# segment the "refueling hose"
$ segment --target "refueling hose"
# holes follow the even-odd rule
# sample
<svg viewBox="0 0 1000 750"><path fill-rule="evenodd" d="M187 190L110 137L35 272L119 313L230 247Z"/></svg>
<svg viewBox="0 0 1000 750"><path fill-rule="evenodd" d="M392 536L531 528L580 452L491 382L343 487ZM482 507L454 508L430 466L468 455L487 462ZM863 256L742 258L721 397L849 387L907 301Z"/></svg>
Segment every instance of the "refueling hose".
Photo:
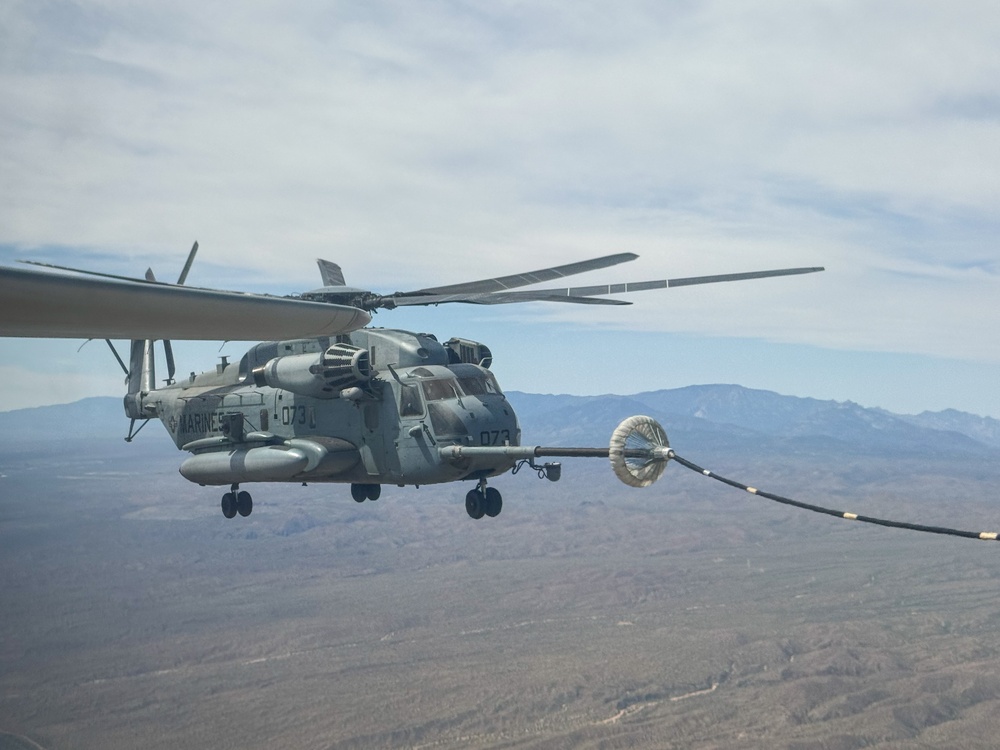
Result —
<svg viewBox="0 0 1000 750"><path fill-rule="evenodd" d="M907 529L913 531L991 541L998 541L998 532L976 532L959 530L945 527L923 525L877 518L823 507L801 502L763 491L719 475L679 456L671 450L668 457L688 469L728 485L745 491L751 494L771 500L778 503L840 518L894 528Z"/></svg>

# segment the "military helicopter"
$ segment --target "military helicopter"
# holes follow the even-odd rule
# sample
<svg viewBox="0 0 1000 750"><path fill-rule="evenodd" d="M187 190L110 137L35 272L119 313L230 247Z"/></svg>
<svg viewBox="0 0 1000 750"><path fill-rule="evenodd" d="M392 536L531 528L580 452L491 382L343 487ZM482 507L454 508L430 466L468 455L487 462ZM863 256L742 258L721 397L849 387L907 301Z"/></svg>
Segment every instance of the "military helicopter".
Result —
<svg viewBox="0 0 1000 750"><path fill-rule="evenodd" d="M616 476L630 486L643 487L656 482L672 455L664 429L648 416L629 417L615 430L607 448L565 448L522 445L519 421L490 368L494 357L486 344L455 337L442 342L433 334L367 326L374 311L408 306L459 303L487 305L536 301L612 305L632 304L603 295L819 272L822 266L616 284L514 291L523 287L636 260L637 254L621 253L526 273L385 295L348 286L338 264L318 260L323 286L288 298L185 286L198 246L195 242L176 284L160 283L150 270L141 279L40 263L33 264L74 275L31 269L0 267L0 336L105 339L126 375L125 414L131 420L126 440L131 441L149 420L159 418L180 450L192 454L180 464L180 474L197 485L228 486L220 502L225 518L251 515L253 498L241 485L260 482L348 483L355 502L378 500L383 484L405 486L465 481L475 483L465 496L466 511L472 519L499 516L504 500L488 480L525 464L553 482L561 478L560 462L535 463L540 458L591 457L609 458ZM254 345L236 362L223 357L214 370L177 378L170 339L267 341ZM164 386L156 387L154 342L162 341L168 371ZM130 339L128 366L110 340Z"/></svg>

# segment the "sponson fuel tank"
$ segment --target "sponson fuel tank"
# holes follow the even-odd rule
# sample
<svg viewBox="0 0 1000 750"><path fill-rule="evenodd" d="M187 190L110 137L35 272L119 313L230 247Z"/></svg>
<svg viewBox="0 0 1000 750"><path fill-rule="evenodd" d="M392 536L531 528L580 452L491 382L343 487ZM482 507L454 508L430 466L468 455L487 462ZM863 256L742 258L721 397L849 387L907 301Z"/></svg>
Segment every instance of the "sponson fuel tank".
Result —
<svg viewBox="0 0 1000 750"><path fill-rule="evenodd" d="M299 478L326 478L335 476L353 468L361 458L357 448L347 441L322 437L322 443L315 440L295 439L287 441L283 444L203 453L188 458L180 466L180 472L187 480L203 485L223 485L247 482L263 482L286 481Z"/></svg>

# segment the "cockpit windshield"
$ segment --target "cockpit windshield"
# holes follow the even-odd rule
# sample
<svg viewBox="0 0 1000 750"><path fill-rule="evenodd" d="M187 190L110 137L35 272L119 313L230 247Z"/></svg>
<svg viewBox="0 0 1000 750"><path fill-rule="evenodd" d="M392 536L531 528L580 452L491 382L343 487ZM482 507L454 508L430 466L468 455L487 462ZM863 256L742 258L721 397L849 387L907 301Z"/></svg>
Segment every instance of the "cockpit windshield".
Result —
<svg viewBox="0 0 1000 750"><path fill-rule="evenodd" d="M421 386L423 390L424 396L427 401L435 401L455 398L459 396L455 380L448 379L446 380L436 379L422 381Z"/></svg>
<svg viewBox="0 0 1000 750"><path fill-rule="evenodd" d="M458 381L464 393L471 396L480 396L487 393L487 384L485 378L477 377L459 377Z"/></svg>
<svg viewBox="0 0 1000 750"><path fill-rule="evenodd" d="M426 368L418 368L411 371L411 376L416 376L415 380L401 384L400 399L400 416L415 416L422 415L424 411L423 401L429 403L440 401L473 397L480 398L491 395L498 395L502 393L492 372L467 364L460 364L449 368L450 373L436 373Z"/></svg>
<svg viewBox="0 0 1000 750"><path fill-rule="evenodd" d="M501 391L495 378L491 372L487 371L479 373L459 376L458 381L464 393L471 396L480 396L488 394L500 394Z"/></svg>

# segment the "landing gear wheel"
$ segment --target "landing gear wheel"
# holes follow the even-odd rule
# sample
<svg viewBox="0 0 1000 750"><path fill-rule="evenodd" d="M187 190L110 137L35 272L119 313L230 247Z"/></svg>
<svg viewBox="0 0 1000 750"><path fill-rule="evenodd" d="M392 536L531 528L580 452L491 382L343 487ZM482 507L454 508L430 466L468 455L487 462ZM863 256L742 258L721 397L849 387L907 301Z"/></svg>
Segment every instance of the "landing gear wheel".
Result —
<svg viewBox="0 0 1000 750"><path fill-rule="evenodd" d="M236 495L236 507L240 516L245 517L249 516L252 513L253 505L251 496L248 492L242 491Z"/></svg>
<svg viewBox="0 0 1000 750"><path fill-rule="evenodd" d="M223 514L227 519L231 519L235 517L237 513L237 500L235 494L232 492L228 492L222 496L221 506Z"/></svg>
<svg viewBox="0 0 1000 750"><path fill-rule="evenodd" d="M499 491L492 487L488 487L485 491L485 505L484 509L487 516L493 518L499 515L502 509L502 497Z"/></svg>
<svg viewBox="0 0 1000 750"><path fill-rule="evenodd" d="M468 492L466 496L466 508L468 515L472 518L477 520L482 518L486 514L485 506L486 502L483 493L478 489L473 489Z"/></svg>
<svg viewBox="0 0 1000 750"><path fill-rule="evenodd" d="M353 499L360 504L366 500L374 501L378 500L381 494L381 485L377 484L361 484L355 483L351 485L351 492Z"/></svg>

